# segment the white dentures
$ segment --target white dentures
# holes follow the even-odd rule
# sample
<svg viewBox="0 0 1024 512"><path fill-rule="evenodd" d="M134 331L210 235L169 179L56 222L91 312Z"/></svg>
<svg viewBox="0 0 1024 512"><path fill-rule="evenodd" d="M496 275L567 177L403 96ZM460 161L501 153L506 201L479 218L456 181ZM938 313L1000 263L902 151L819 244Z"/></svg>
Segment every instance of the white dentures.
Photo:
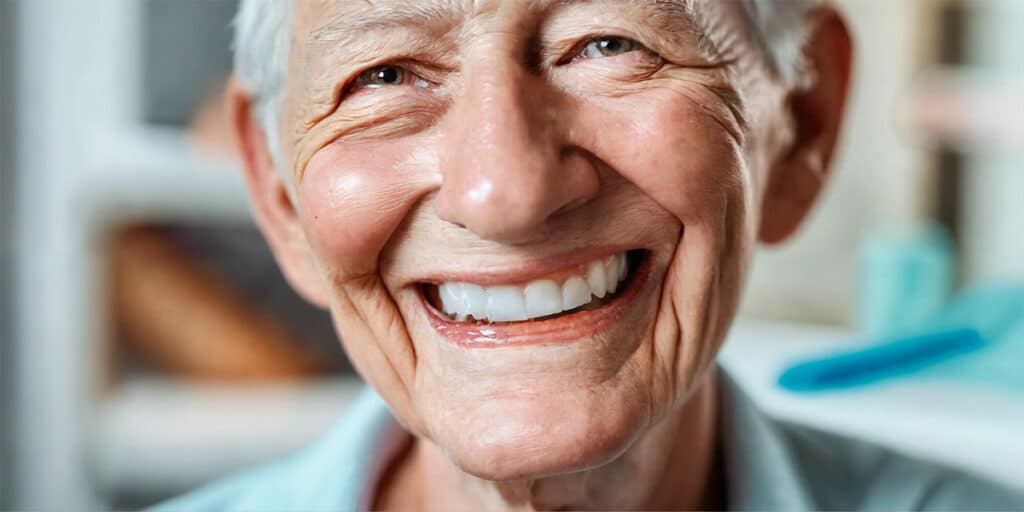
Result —
<svg viewBox="0 0 1024 512"><path fill-rule="evenodd" d="M583 274L571 276L560 284L554 280L542 279L530 282L523 286L505 285L484 287L470 283L456 282L444 282L438 288L443 312L461 322L470 318L494 322L512 322L545 317L576 309L593 301L615 293L619 285L627 276L626 253L620 253L614 256L591 263Z"/></svg>

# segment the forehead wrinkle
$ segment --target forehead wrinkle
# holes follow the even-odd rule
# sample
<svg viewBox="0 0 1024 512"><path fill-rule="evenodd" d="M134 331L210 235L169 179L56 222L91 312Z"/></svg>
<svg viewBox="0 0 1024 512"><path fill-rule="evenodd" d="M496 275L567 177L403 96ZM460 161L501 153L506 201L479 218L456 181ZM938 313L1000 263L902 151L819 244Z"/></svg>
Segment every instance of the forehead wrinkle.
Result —
<svg viewBox="0 0 1024 512"><path fill-rule="evenodd" d="M354 15L344 15L325 25L313 30L309 38L309 43L344 43L351 42L362 34L415 26L434 26L454 21L455 10L449 1L411 2L395 2L385 5L369 0L363 0L367 6Z"/></svg>
<svg viewBox="0 0 1024 512"><path fill-rule="evenodd" d="M611 3L631 5L652 9L654 15L659 18L690 22L696 24L696 16L692 4L692 0L611 0ZM533 0L534 5L544 5L549 10L568 7L582 4L601 3L608 3L610 0Z"/></svg>
<svg viewBox="0 0 1024 512"><path fill-rule="evenodd" d="M657 27L667 32L683 29L696 33L699 39L704 39L704 25L698 14L694 9L690 0L648 0L653 6L653 20L663 26Z"/></svg>
<svg viewBox="0 0 1024 512"><path fill-rule="evenodd" d="M475 15L502 7L500 2L485 0L439 0L417 1L398 1L387 3L371 0L363 0L364 7L355 15L343 16L313 31L309 39L309 43L335 43L354 39L357 34L390 29L408 28L412 25L455 25L460 12ZM541 3L546 4L559 0L529 0L532 6Z"/></svg>
<svg viewBox="0 0 1024 512"><path fill-rule="evenodd" d="M350 42L362 33L401 28L407 28L411 25L435 26L445 24L449 26L454 25L459 11L477 14L500 7L503 2L491 0L445 0L413 1L383 2L372 0L362 0L364 7L360 9L358 14L343 16L311 32L309 43L339 43ZM693 0L620 0L620 3L638 3L653 6L656 18L668 21L685 21L694 29L704 28L697 10L693 8ZM528 0L531 10L544 13L579 4L595 3L600 0Z"/></svg>

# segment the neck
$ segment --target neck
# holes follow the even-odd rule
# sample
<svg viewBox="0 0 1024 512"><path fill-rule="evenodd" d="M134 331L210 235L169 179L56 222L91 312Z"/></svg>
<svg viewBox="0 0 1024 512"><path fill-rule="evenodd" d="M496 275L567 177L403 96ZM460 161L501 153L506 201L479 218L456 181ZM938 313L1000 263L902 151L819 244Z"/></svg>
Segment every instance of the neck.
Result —
<svg viewBox="0 0 1024 512"><path fill-rule="evenodd" d="M397 460L390 476L382 484L375 509L491 510L549 510L558 509L675 510L720 509L725 504L717 502L720 493L708 490L720 489L714 472L716 460L716 390L712 371L687 402L654 426L619 457L600 467L573 473L528 480L494 482L480 479L461 471L434 444L417 439L404 457Z"/></svg>

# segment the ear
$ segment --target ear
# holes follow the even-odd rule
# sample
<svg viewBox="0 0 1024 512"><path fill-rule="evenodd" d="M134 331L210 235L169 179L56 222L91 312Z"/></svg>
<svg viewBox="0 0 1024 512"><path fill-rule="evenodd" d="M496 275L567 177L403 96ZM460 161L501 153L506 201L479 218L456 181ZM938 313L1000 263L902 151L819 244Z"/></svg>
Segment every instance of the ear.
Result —
<svg viewBox="0 0 1024 512"><path fill-rule="evenodd" d="M792 144L784 149L770 170L765 196L762 207L759 237L762 242L772 244L786 240L795 232L814 204L822 189L828 175L843 118L851 75L853 50L851 36L843 19L832 7L824 6L814 10L806 22L812 24L811 36L803 48L809 81L788 94L786 107L794 127Z"/></svg>
<svg viewBox="0 0 1024 512"><path fill-rule="evenodd" d="M235 80L230 80L225 92L229 118L256 222L283 273L294 289L309 302L320 307L326 307L326 297L311 248L303 231L293 203L282 174L276 166L270 153L266 134L255 114L252 98Z"/></svg>

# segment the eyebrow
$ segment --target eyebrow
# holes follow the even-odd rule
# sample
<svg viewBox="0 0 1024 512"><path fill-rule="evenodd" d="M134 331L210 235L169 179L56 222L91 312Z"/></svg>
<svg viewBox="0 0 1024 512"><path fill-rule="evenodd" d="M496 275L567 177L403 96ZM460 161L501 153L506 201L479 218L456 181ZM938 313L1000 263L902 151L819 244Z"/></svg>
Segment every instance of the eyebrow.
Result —
<svg viewBox="0 0 1024 512"><path fill-rule="evenodd" d="M453 19L453 8L450 1L431 1L426 4L408 1L399 2L388 6L374 7L370 1L365 1L369 8L361 13L351 16L343 16L313 31L309 39L310 44L325 43L343 43L352 42L364 33L407 27L411 25L436 25L445 23ZM692 5L693 0L646 0L647 7L654 8L654 19L673 19L683 21L693 28L701 28L702 24ZM546 3L545 10L570 6L574 4L592 3L596 0L531 0L537 3ZM635 2L638 0L621 0L625 2Z"/></svg>

